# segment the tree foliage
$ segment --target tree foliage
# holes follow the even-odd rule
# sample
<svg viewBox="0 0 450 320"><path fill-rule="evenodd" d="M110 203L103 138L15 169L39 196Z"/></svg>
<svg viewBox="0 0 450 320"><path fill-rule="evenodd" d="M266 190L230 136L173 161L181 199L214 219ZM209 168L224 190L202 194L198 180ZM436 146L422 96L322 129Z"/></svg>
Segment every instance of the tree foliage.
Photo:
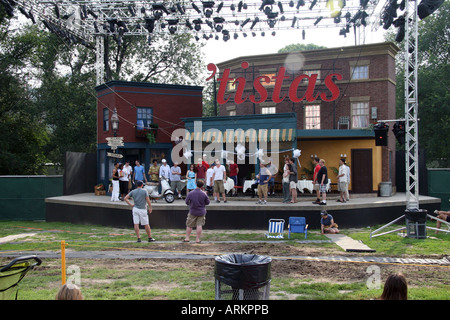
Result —
<svg viewBox="0 0 450 320"><path fill-rule="evenodd" d="M27 23L19 23L7 16L2 5L0 8L0 115L0 129L2 133L0 137L0 174L29 174L44 173L42 165L46 162L63 163L65 151L80 152L95 152L96 148L97 113L96 109L95 74L96 51L80 45L71 45L65 40L47 31L40 22L34 25ZM203 58L200 52L201 46L193 40L192 36L184 34L164 37L155 37L150 45L144 37L124 37L120 45L108 37L105 42L105 68L106 80L121 80L178 84L193 84L198 85L202 82Z"/></svg>
<svg viewBox="0 0 450 320"><path fill-rule="evenodd" d="M437 11L423 20L419 21L418 38L418 92L419 144L425 151L428 166L437 166L448 167L450 155L450 141L448 137L450 133L450 80L449 76L450 72L450 27L448 18L450 14L450 2L445 1ZM404 42L397 44L402 48L397 57L397 118L405 118L405 105L404 94L405 76L403 59ZM396 33L392 32L387 35L387 40L393 41Z"/></svg>
<svg viewBox="0 0 450 320"><path fill-rule="evenodd" d="M278 53L285 53L297 51L305 51L321 49L326 49L326 47L325 46L321 46L314 44L302 44L298 43L296 44L291 44L284 47L278 50Z"/></svg>

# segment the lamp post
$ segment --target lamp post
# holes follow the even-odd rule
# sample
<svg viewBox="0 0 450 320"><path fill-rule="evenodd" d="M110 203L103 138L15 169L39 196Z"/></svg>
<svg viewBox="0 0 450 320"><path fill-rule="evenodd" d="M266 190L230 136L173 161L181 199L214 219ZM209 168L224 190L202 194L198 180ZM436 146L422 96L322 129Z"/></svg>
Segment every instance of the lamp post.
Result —
<svg viewBox="0 0 450 320"><path fill-rule="evenodd" d="M119 119L118 117L116 108L114 108L114 111L111 117L111 123L114 134L114 138L115 137L117 136L117 132L119 127Z"/></svg>

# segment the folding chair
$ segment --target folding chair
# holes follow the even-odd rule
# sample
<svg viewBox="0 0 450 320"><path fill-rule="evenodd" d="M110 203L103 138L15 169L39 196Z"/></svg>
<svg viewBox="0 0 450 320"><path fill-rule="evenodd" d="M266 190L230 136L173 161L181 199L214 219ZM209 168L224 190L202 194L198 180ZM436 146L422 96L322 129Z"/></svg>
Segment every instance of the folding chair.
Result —
<svg viewBox="0 0 450 320"><path fill-rule="evenodd" d="M304 233L305 235L305 240L307 237L307 232L308 224L306 224L306 219L303 217L289 217L288 232L288 237L290 240L291 233Z"/></svg>
<svg viewBox="0 0 450 320"><path fill-rule="evenodd" d="M18 287L17 286L22 279L24 278L28 271L34 268L34 266L41 264L41 260L35 255L31 255L29 256L23 256L15 259L6 266L0 266L0 300L8 300L12 298L15 291L15 299L17 300Z"/></svg>
<svg viewBox="0 0 450 320"><path fill-rule="evenodd" d="M265 234L267 238L271 238L282 239L284 238L283 232L284 234L284 228L285 220L283 219L270 219L269 221L269 225L268 232Z"/></svg>

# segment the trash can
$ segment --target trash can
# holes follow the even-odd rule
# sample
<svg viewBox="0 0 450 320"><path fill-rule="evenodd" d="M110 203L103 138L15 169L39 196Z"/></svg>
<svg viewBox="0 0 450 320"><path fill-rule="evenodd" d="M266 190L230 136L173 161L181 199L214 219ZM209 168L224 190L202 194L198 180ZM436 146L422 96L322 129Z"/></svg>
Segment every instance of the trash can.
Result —
<svg viewBox="0 0 450 320"><path fill-rule="evenodd" d="M215 257L215 300L269 300L271 276L271 258L267 256L262 256L251 254L231 254Z"/></svg>
<svg viewBox="0 0 450 320"><path fill-rule="evenodd" d="M380 197L391 197L392 195L392 182L380 182L379 185L379 193Z"/></svg>
<svg viewBox="0 0 450 320"><path fill-rule="evenodd" d="M427 210L423 209L416 209L412 210L405 210L405 217L406 223L407 237L410 238L423 239L427 237L426 229L427 215Z"/></svg>

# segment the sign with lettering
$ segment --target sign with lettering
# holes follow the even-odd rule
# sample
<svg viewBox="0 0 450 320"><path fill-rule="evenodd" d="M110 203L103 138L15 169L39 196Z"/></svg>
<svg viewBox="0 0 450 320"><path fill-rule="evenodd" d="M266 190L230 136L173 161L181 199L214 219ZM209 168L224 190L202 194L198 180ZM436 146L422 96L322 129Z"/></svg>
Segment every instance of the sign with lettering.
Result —
<svg viewBox="0 0 450 320"><path fill-rule="evenodd" d="M230 77L231 69L227 68L223 71L222 75L217 79L219 86L216 99L219 104L224 104L230 101L232 96L225 97L227 87L230 82L235 89L234 102L237 104L241 104L248 100L257 104L265 102L268 99L269 93L263 83L268 84L275 81L271 98L274 103L279 103L283 101L288 97L293 102L299 102L303 100L310 102L319 99L323 101L330 102L338 99L340 92L339 88L334 81L343 79L342 75L338 73L332 73L326 76L324 80L324 84L326 89L322 92L315 92L318 74L301 74L294 78L289 86L288 94L281 94L283 85L285 85L284 81L290 78L286 74L286 68L280 66L277 73L271 77L267 75L262 75L255 78L252 85L254 90L257 94L245 94L245 90L247 79L243 77L234 78ZM217 72L217 66L211 62L206 68L213 73L206 79L207 81L213 78ZM306 91L299 95L300 84L307 82ZM241 68L245 70L249 67L249 63L244 60L241 64Z"/></svg>
<svg viewBox="0 0 450 320"><path fill-rule="evenodd" d="M107 145L111 147L112 150L116 150L118 148L116 147L124 146L123 137L108 137L106 138L107 142Z"/></svg>
<svg viewBox="0 0 450 320"><path fill-rule="evenodd" d="M116 158L123 158L123 155L121 154L107 152L107 156L109 157Z"/></svg>

